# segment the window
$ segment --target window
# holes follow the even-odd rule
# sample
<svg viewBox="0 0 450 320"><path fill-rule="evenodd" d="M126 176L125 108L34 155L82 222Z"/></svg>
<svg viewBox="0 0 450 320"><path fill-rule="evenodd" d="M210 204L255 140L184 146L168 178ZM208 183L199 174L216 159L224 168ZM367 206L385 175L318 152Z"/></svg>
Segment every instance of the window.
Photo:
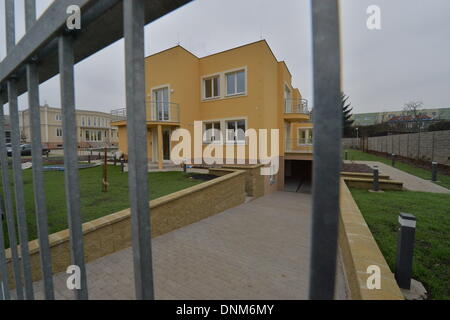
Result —
<svg viewBox="0 0 450 320"><path fill-rule="evenodd" d="M102 141L102 133L103 132L99 131L97 133L97 141Z"/></svg>
<svg viewBox="0 0 450 320"><path fill-rule="evenodd" d="M230 143L241 143L245 142L245 137L246 125L245 120L240 119L242 120L236 120L226 121L226 132L227 142Z"/></svg>
<svg viewBox="0 0 450 320"><path fill-rule="evenodd" d="M301 145L311 145L312 143L312 129L305 129L299 128L298 131L298 144Z"/></svg>
<svg viewBox="0 0 450 320"><path fill-rule="evenodd" d="M62 119L62 117L60 113L57 113L55 116L56 121L61 121Z"/></svg>
<svg viewBox="0 0 450 320"><path fill-rule="evenodd" d="M215 76L213 77L207 78L203 80L204 84L204 98L207 99L215 98L220 96L220 78L219 76Z"/></svg>
<svg viewBox="0 0 450 320"><path fill-rule="evenodd" d="M241 71L231 72L226 74L227 95L231 95L244 94L246 91L246 87L245 70L239 70Z"/></svg>
<svg viewBox="0 0 450 320"><path fill-rule="evenodd" d="M85 137L86 141L90 141L90 134L89 130L86 130L85 133Z"/></svg>
<svg viewBox="0 0 450 320"><path fill-rule="evenodd" d="M211 143L217 141L221 141L220 132L221 134L220 127L220 122L207 122L205 123L204 124L204 142L207 143Z"/></svg>
<svg viewBox="0 0 450 320"><path fill-rule="evenodd" d="M82 120L82 126L85 126L85 118L83 115Z"/></svg>
<svg viewBox="0 0 450 320"><path fill-rule="evenodd" d="M60 128L56 128L56 136L58 137L62 137L62 129Z"/></svg>

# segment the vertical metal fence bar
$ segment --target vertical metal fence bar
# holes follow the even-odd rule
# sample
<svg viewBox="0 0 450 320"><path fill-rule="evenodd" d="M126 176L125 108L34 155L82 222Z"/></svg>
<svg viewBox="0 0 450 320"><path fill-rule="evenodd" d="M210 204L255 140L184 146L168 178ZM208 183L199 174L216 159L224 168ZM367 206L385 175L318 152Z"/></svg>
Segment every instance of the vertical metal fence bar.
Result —
<svg viewBox="0 0 450 320"><path fill-rule="evenodd" d="M150 214L148 188L148 170L147 153L145 89L144 58L144 0L124 0L124 26L125 48L126 83L127 124L128 132L129 168L128 175L132 225L132 237L134 266L135 286L136 298L147 300L154 299L151 243Z"/></svg>
<svg viewBox="0 0 450 320"><path fill-rule="evenodd" d="M340 81L340 45L338 0L312 0L313 61L314 85L314 143L313 172L312 238L309 299L334 299L339 206L339 192L341 160L340 156L342 129L341 90Z"/></svg>
<svg viewBox="0 0 450 320"><path fill-rule="evenodd" d="M8 283L8 270L6 256L5 248L3 222L3 217L5 217L4 213L2 208L0 206L0 274L1 276L0 280L1 284L0 289L0 300L10 300L10 295ZM3 109L3 103L2 98L0 93L0 109Z"/></svg>
<svg viewBox="0 0 450 320"><path fill-rule="evenodd" d="M58 40L60 83L62 111L64 158L64 165L66 201L68 219L70 234L72 263L80 268L81 276L81 288L75 290L75 298L81 300L88 300L88 293L84 255L83 242L82 223L80 205L80 191L78 169L77 142L76 116L75 109L74 72L74 59L73 40L70 35L61 35Z"/></svg>
<svg viewBox="0 0 450 320"><path fill-rule="evenodd" d="M54 297L52 271L50 249L48 235L48 224L45 191L42 168L43 168L41 134L39 97L39 86L37 65L32 62L27 65L27 79L30 122L32 153L32 165L35 208L40 252L41 270L43 278L45 299L53 301Z"/></svg>
<svg viewBox="0 0 450 320"><path fill-rule="evenodd" d="M7 214L7 219L8 231L13 262L13 266L16 288L17 297L20 301L24 298L23 293L21 274L17 249L17 244L16 227L15 223L12 203L12 199L10 191L8 163L4 135L4 111L2 107L1 114L2 122L3 126L0 128L2 132L3 138L1 142L0 142L3 148L2 153L4 152L4 159L2 158L2 176L4 189L5 203L5 210ZM7 55L11 52L15 45L15 13L14 0L5 0L5 19L6 43Z"/></svg>
<svg viewBox="0 0 450 320"><path fill-rule="evenodd" d="M2 176L2 181L4 201L5 210L7 222L7 228L12 260L13 270L16 288L17 299L22 300L23 298L23 291L20 267L19 262L17 246L17 241L16 228L13 210L12 195L11 195L9 175L8 160L7 156L6 143L4 114L3 103L0 107L0 161Z"/></svg>
<svg viewBox="0 0 450 320"><path fill-rule="evenodd" d="M25 22L26 30L28 31L35 22L36 20L36 0L25 0Z"/></svg>
<svg viewBox="0 0 450 320"><path fill-rule="evenodd" d="M44 294L46 300L54 300L54 293L52 271L50 249L48 235L48 223L44 182L43 179L43 169L41 131L39 97L39 82L37 65L35 62L31 62L26 65L27 75L27 82L28 92L30 131L31 135L32 155L33 186L35 203L35 207L40 253L41 269L44 287ZM25 0L25 11L26 29L29 30L36 20L36 0Z"/></svg>
<svg viewBox="0 0 450 320"><path fill-rule="evenodd" d="M19 120L17 94L17 86L16 79L10 79L8 82L8 97L10 117L11 129L12 161L15 199L17 216L17 221L20 244L25 290L25 296L27 300L33 300L34 298L30 259L29 254L27 221L25 207L25 203L23 185L22 167L20 143L20 137Z"/></svg>
<svg viewBox="0 0 450 320"><path fill-rule="evenodd" d="M0 300L10 300L10 295L8 283L8 270L5 250L4 235L3 227L2 226L3 222L1 219L0 236L0 289ZM0 216L2 216L3 215L3 211L0 207Z"/></svg>
<svg viewBox="0 0 450 320"><path fill-rule="evenodd" d="M14 0L5 0L5 16L6 38L6 44L7 54L11 52L15 45L15 11Z"/></svg>

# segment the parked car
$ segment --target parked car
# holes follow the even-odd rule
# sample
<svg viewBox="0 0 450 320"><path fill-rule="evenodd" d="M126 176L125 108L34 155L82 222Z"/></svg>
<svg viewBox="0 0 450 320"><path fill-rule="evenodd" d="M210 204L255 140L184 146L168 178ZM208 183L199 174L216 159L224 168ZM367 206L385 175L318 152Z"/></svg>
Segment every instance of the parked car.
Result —
<svg viewBox="0 0 450 320"><path fill-rule="evenodd" d="M30 144L21 144L20 147L21 155L24 156L30 156L32 155L31 146ZM11 143L7 143L6 146L8 158L12 156L12 145ZM42 153L43 155L47 155L50 153L50 149L46 148L42 148Z"/></svg>

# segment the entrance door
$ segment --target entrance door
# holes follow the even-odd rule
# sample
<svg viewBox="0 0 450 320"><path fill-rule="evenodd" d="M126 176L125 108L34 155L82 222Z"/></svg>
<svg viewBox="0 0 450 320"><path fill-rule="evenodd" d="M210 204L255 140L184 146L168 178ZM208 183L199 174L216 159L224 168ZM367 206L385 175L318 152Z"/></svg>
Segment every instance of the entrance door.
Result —
<svg viewBox="0 0 450 320"><path fill-rule="evenodd" d="M163 159L166 160L170 160L170 131L168 130L164 130L163 133Z"/></svg>
<svg viewBox="0 0 450 320"><path fill-rule="evenodd" d="M157 119L155 120L160 121L169 121L169 90L167 86L163 88L153 90L153 105L156 109L155 112Z"/></svg>

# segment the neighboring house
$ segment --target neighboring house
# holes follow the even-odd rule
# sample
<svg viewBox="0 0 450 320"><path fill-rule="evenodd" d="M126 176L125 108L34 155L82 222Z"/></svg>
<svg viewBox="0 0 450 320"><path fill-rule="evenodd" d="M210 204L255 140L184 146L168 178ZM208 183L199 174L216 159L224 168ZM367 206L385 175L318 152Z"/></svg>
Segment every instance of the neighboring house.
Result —
<svg viewBox="0 0 450 320"><path fill-rule="evenodd" d="M387 122L393 118L403 116L405 115L405 110L399 111L391 111L371 113L366 113L354 114L352 118L354 121L353 126L365 126L384 123ZM433 121L446 120L450 120L450 108L437 108L433 109L422 109L419 111L421 115L427 116L429 118Z"/></svg>
<svg viewBox="0 0 450 320"><path fill-rule="evenodd" d="M78 144L79 147L98 147L118 145L118 131L117 127L111 125L112 119L111 114L102 112L83 110L76 109L77 130ZM54 108L47 105L40 107L41 133L42 144L46 147L51 148L56 148L63 147L62 112L60 108ZM31 138L29 120L29 110L19 111L19 122L22 142L27 143L31 142Z"/></svg>
<svg viewBox="0 0 450 320"><path fill-rule="evenodd" d="M387 122L391 127L398 130L405 129L425 129L434 122L437 121L425 114L421 113L415 117L408 115L403 115L391 117Z"/></svg>
<svg viewBox="0 0 450 320"><path fill-rule="evenodd" d="M280 171L270 181L280 189L284 186L284 176L300 175L310 180L312 153L312 125L307 104L298 89L293 87L291 81L292 76L285 63L277 60L266 41L260 41L201 58L199 58L181 46L177 46L150 56L145 59L147 106L147 116L148 158L162 168L164 164L170 162L170 153L173 146L171 135L176 128L188 129L194 138L194 121L202 121L203 149L210 144L245 146L245 162L249 163L248 140L240 130L253 129L279 129L279 156ZM126 110L122 109L111 112L118 119L112 124L119 127L119 149L127 155ZM221 131L224 141L220 141L220 137L214 129ZM224 147L224 163L226 160L226 152Z"/></svg>

